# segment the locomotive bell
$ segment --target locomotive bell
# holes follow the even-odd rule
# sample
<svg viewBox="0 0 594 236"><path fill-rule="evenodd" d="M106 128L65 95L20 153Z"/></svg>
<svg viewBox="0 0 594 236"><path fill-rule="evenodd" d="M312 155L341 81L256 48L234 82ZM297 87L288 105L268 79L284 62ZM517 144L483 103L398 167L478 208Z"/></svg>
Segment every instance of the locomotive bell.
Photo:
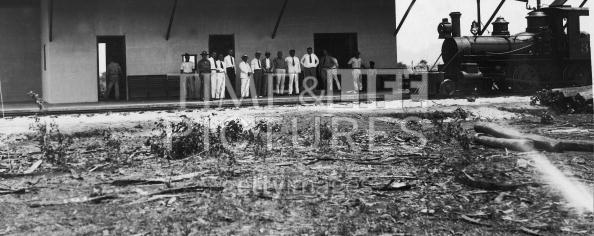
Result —
<svg viewBox="0 0 594 236"><path fill-rule="evenodd" d="M452 36L452 31L453 31L452 27L452 23L449 22L448 18L443 18L441 23L438 26L439 39L444 39L453 37Z"/></svg>
<svg viewBox="0 0 594 236"><path fill-rule="evenodd" d="M510 33L508 29L509 23L502 17L498 17L494 23L492 23L493 27L492 37L493 36L510 36Z"/></svg>

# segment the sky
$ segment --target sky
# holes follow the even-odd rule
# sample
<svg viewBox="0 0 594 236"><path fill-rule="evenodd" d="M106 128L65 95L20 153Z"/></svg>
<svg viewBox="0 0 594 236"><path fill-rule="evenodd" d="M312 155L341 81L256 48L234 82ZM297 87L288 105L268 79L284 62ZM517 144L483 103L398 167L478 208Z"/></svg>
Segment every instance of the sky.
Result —
<svg viewBox="0 0 594 236"><path fill-rule="evenodd" d="M413 60L415 64L424 59L432 63L440 56L442 40L438 39L437 27L443 18L449 18L449 12L458 11L462 13L461 26L462 35L470 35L470 26L473 20L477 19L477 9L476 0L417 0L417 1L405 22L398 36L398 60L409 65ZM524 32L526 27L526 20L525 18L530 11L526 9L526 3L513 0L507 0L497 16L502 16L510 23L509 29L512 34ZM501 0L481 0L483 25L485 24ZM410 4L411 0L396 0L396 6L397 22L399 22ZM581 17L582 25L582 31L586 31L590 33L594 33L594 20L593 16ZM583 0L569 0L566 4L574 6L579 6ZM550 4L554 0L542 0L543 4ZM529 0L529 4L536 6L536 0ZM585 7L592 7L592 1L588 1ZM492 27L489 28L485 35L490 35Z"/></svg>

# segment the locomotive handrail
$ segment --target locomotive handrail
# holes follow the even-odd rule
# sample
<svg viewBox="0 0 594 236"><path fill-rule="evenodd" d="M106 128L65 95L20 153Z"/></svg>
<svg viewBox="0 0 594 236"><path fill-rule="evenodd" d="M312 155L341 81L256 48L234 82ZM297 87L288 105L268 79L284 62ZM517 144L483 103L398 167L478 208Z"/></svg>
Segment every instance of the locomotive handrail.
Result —
<svg viewBox="0 0 594 236"><path fill-rule="evenodd" d="M534 44L530 44L530 45L510 51L498 53L494 52L486 52L486 54L493 55L503 55L510 54L524 50L530 48L534 46Z"/></svg>
<svg viewBox="0 0 594 236"><path fill-rule="evenodd" d="M441 53L432 66L429 70L430 71L432 71L435 67L440 59L442 58L443 54L444 53Z"/></svg>
<svg viewBox="0 0 594 236"><path fill-rule="evenodd" d="M456 54L444 65L443 70L447 69L449 66L458 56L462 51L463 50L458 50Z"/></svg>

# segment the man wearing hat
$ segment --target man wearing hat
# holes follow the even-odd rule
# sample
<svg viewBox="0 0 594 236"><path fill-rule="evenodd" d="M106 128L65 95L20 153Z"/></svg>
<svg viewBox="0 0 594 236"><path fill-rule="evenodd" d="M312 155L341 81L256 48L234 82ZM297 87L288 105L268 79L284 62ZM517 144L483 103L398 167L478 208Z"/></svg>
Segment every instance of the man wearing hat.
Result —
<svg viewBox="0 0 594 236"><path fill-rule="evenodd" d="M195 90L194 92L195 85L194 81L195 63L190 61L190 56L187 52L183 55L184 61L181 65L180 72L181 73L180 78L180 99L194 98Z"/></svg>
<svg viewBox="0 0 594 236"><path fill-rule="evenodd" d="M255 57L251 62L251 67L253 71L253 77L252 79L256 89L256 93L255 96L257 97L261 97L265 94L264 93L261 88L261 87L263 83L263 71L261 57L261 51L260 53L259 51L255 53Z"/></svg>
<svg viewBox="0 0 594 236"><path fill-rule="evenodd" d="M196 88L197 92L196 96L200 99L204 99L204 101L210 101L211 97L210 85L211 69L211 65L208 59L208 54L205 50L201 53L202 59L198 63L199 79L196 83Z"/></svg>
<svg viewBox="0 0 594 236"><path fill-rule="evenodd" d="M248 58L247 54L242 56L242 61L239 66L240 71L241 87L241 97L244 98L248 98L250 94L249 95L250 89L250 78L253 74L253 71L248 62Z"/></svg>
<svg viewBox="0 0 594 236"><path fill-rule="evenodd" d="M272 87L274 76L273 65L270 52L266 52L265 54L265 58L261 61L263 68L264 73L265 73L263 82L261 85L261 89L262 93L259 93L263 96L267 96L273 91Z"/></svg>

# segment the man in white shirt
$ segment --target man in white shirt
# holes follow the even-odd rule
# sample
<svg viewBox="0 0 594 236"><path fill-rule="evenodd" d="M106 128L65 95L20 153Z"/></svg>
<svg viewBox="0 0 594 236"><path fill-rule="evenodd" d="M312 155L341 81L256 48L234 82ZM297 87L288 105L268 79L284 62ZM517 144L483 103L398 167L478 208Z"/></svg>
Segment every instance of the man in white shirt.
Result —
<svg viewBox="0 0 594 236"><path fill-rule="evenodd" d="M255 54L255 58L251 61L251 67L253 71L253 75L252 79L256 89L256 93L255 96L257 97L261 97L265 94L260 89L264 79L263 76L263 71L261 58L261 54L260 52L256 52Z"/></svg>
<svg viewBox="0 0 594 236"><path fill-rule="evenodd" d="M262 91L261 95L266 96L268 96L272 91L272 87L274 76L273 66L273 62L271 58L271 53L266 51L265 56L265 57L262 61L263 70L265 74L264 76L265 78L262 84L260 85L263 86L259 89Z"/></svg>
<svg viewBox="0 0 594 236"><path fill-rule="evenodd" d="M195 94L195 90L194 92L195 86L195 76L194 78L195 70L195 63L190 61L190 56L187 52L183 57L184 57L184 61L181 65L180 72L180 98L184 100L188 98L188 96L187 98L188 93L192 95Z"/></svg>
<svg viewBox="0 0 594 236"><path fill-rule="evenodd" d="M295 50L290 50L289 54L291 55L285 59L286 62L288 67L289 83L289 95L293 95L294 87L295 85L295 88L296 94L300 94L299 81L299 73L301 73L301 67L300 60L299 58L295 56Z"/></svg>
<svg viewBox="0 0 594 236"><path fill-rule="evenodd" d="M250 94L249 95L250 89L250 77L251 77L253 73L252 69L247 61L248 61L248 57L247 55L243 55L242 57L242 61L239 66L240 71L241 87L241 97L244 98L248 98Z"/></svg>
<svg viewBox="0 0 594 236"><path fill-rule="evenodd" d="M304 55L301 60L301 63L303 67L303 73L305 81L308 87L312 88L313 86L313 79L317 79L317 68L320 62L319 58L313 53L313 50L310 46L308 49L307 47L307 54Z"/></svg>
<svg viewBox="0 0 594 236"><path fill-rule="evenodd" d="M350 59L348 63L352 69L353 80L354 88L354 93L358 93L358 92L362 91L363 87L362 80L362 75L361 70L364 66L363 67L363 62L360 56L360 52L356 52L354 57Z"/></svg>
<svg viewBox="0 0 594 236"><path fill-rule="evenodd" d="M210 79L211 91L211 98L215 98L216 88L217 76L217 72L215 63L217 59L217 53L213 51L211 51L208 59L210 63L211 67L211 75Z"/></svg>
<svg viewBox="0 0 594 236"><path fill-rule="evenodd" d="M213 87L215 87L215 94L214 98L217 99L224 99L225 97L225 90L226 82L225 84L226 75L226 71L224 61L224 57L221 53L215 62L216 73L215 74L216 81Z"/></svg>
<svg viewBox="0 0 594 236"><path fill-rule="evenodd" d="M238 89L236 77L236 67L234 55L234 51L230 48L227 55L224 59L227 76L229 78L229 82L234 91L233 92L237 95ZM229 93L232 91L228 91Z"/></svg>

